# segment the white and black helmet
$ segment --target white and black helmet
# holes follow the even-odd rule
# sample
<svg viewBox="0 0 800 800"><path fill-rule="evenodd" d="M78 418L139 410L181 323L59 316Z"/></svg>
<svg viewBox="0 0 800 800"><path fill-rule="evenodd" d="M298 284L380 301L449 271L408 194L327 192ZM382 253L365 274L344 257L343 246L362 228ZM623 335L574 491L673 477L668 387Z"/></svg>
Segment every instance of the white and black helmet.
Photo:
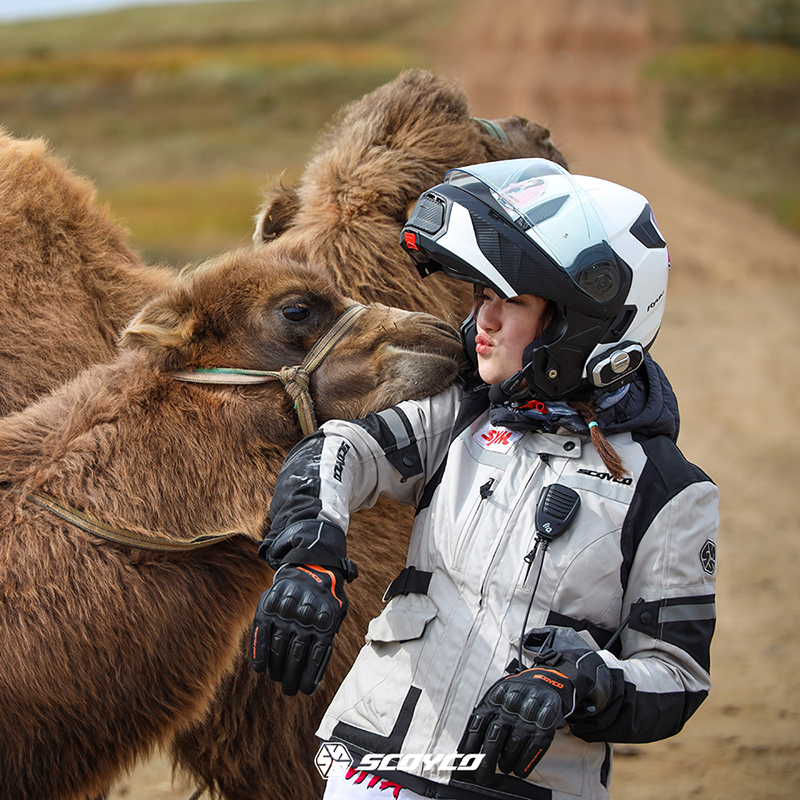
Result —
<svg viewBox="0 0 800 800"><path fill-rule="evenodd" d="M553 317L545 331L525 348L522 371L506 382L509 395L525 378L529 392L544 398L557 398L594 387L610 391L633 379L661 325L669 266L668 251L646 198L634 191L600 179L572 175L550 160L534 158L487 163L450 170L444 182L421 195L401 235L401 245L414 257L422 277L440 269L451 277L491 288L503 298L530 293L552 301ZM476 321L473 314L461 325L466 352L475 360Z"/></svg>

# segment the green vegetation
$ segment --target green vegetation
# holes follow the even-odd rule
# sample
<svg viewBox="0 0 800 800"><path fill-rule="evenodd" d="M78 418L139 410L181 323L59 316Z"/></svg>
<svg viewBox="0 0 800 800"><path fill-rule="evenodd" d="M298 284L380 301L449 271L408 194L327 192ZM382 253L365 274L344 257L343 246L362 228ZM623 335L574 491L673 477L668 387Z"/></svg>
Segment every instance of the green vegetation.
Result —
<svg viewBox="0 0 800 800"><path fill-rule="evenodd" d="M728 194L748 199L790 229L800 234L800 0L666 0L650 0L654 31L662 46L658 55L649 60L644 71L651 88L658 88L663 98L663 135L665 148L674 157Z"/></svg>
<svg viewBox="0 0 800 800"><path fill-rule="evenodd" d="M92 178L117 219L132 230L132 243L148 258L180 263L196 260L248 241L260 190L281 177L289 183L299 177L315 137L340 106L387 81L404 68L429 66L429 54L461 4L457 0L243 0L235 2L136 8L89 16L0 25L0 123L17 136L42 136L80 172ZM659 53L645 64L647 86L663 97L663 142L670 155L727 193L749 199L800 233L800 0L648 0Z"/></svg>
<svg viewBox="0 0 800 800"><path fill-rule="evenodd" d="M136 8L83 17L0 25L0 123L16 136L42 136L81 173L93 178L117 219L132 230L131 242L149 258L181 263L196 260L250 239L251 219L259 201L259 191L282 175L288 183L298 178L315 137L340 106L393 78L402 68L425 67L430 34L446 26L453 0L335 0L253 0L238 2Z"/></svg>

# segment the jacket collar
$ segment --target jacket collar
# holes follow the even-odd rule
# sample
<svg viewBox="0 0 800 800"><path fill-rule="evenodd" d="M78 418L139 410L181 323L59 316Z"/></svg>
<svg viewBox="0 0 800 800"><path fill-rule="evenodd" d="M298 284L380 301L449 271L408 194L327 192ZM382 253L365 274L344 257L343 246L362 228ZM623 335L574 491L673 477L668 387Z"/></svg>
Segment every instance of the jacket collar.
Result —
<svg viewBox="0 0 800 800"><path fill-rule="evenodd" d="M671 386L663 371L648 354L634 381L630 383L618 401L600 411L597 422L605 435L626 432L633 432L647 436L666 435L675 442L678 436L680 423L677 399ZM564 413L561 402L556 405L559 413L544 414L535 420L504 405L490 404L490 387L480 382L468 387L465 398L473 410L471 416L476 417L477 406L484 410L489 405L491 419L495 424L517 430L534 430L561 437L565 435L579 441L579 436L588 437L588 427L576 413Z"/></svg>

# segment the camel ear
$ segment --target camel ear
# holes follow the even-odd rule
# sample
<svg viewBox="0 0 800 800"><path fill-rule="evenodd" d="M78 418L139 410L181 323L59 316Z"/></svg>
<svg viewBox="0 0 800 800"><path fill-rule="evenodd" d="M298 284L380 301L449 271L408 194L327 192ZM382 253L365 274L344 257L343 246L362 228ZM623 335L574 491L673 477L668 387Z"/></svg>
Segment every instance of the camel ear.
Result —
<svg viewBox="0 0 800 800"><path fill-rule="evenodd" d="M156 351L169 351L174 356L176 351L190 342L196 326L195 320L186 314L182 314L164 299L157 299L149 303L137 314L120 335L119 343L121 347L130 347Z"/></svg>
<svg viewBox="0 0 800 800"><path fill-rule="evenodd" d="M298 212L300 207L300 200L296 186L288 187L280 184L267 195L256 217L256 225L253 240L256 245L271 241L278 237L287 229Z"/></svg>

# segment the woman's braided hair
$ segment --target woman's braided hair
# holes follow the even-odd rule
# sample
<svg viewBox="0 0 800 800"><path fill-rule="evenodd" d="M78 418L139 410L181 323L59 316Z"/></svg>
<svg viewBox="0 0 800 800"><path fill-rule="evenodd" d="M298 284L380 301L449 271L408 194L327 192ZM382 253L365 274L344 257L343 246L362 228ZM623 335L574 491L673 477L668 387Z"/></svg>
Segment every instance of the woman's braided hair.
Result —
<svg viewBox="0 0 800 800"><path fill-rule="evenodd" d="M588 425L592 442L595 448L609 472L614 478L621 479L628 473L624 466L618 453L608 441L597 423L598 413L594 399L572 399L567 402L575 410Z"/></svg>

